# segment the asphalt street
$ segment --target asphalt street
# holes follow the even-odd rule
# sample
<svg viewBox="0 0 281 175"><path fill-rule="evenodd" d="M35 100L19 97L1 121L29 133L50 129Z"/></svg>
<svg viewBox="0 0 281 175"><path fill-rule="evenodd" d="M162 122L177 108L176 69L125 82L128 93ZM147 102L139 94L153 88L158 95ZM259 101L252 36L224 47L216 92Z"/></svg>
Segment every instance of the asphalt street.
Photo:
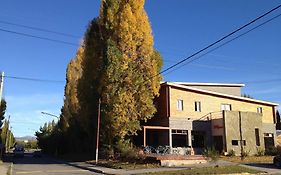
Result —
<svg viewBox="0 0 281 175"><path fill-rule="evenodd" d="M74 167L74 166L69 165L66 163L62 163L51 158L45 156L39 157L33 157L33 153L25 153L24 157L12 158L13 163L13 174L16 175L62 175L66 174L67 175L88 175L99 174L90 171Z"/></svg>

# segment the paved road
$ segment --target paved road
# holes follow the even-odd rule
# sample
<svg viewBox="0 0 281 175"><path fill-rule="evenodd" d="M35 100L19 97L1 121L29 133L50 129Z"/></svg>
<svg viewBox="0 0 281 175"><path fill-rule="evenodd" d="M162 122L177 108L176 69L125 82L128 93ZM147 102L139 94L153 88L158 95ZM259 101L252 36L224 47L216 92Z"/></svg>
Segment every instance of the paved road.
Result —
<svg viewBox="0 0 281 175"><path fill-rule="evenodd" d="M23 158L13 158L14 165L13 166L13 174L16 175L65 175L63 174L70 175L91 175L95 174L96 175L98 173L95 173L68 165L64 163L60 163L59 161L55 161L55 160L44 156L39 158L37 158L33 157L31 153L27 153Z"/></svg>

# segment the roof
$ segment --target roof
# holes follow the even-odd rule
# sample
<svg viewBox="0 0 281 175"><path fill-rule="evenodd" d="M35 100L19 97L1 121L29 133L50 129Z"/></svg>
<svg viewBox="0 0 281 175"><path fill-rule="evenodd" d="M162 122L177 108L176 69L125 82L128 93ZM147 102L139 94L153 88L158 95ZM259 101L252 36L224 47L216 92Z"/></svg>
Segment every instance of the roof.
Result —
<svg viewBox="0 0 281 175"><path fill-rule="evenodd" d="M245 85L245 84L229 83L207 83L191 82L170 82L173 83L183 85L199 86L215 86L230 87L244 87Z"/></svg>
<svg viewBox="0 0 281 175"><path fill-rule="evenodd" d="M200 89L192 87L188 87L188 86L175 83L169 82L164 82L166 83L161 83L170 86L177 87L179 88L188 90L197 92L202 93L218 96L234 99L244 101L256 103L268 105L273 106L277 106L280 104L276 103L270 102L259 100L249 98L238 96L231 95L222 93L215 92L207 90Z"/></svg>

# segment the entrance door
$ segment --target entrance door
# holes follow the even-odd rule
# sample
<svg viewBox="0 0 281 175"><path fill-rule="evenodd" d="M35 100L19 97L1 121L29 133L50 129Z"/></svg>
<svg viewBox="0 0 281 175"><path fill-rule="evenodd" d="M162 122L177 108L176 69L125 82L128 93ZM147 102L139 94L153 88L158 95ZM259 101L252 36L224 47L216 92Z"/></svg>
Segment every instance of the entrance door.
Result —
<svg viewBox="0 0 281 175"><path fill-rule="evenodd" d="M213 136L214 146L217 151L219 151L219 153L222 153L223 151L223 137L221 136Z"/></svg>

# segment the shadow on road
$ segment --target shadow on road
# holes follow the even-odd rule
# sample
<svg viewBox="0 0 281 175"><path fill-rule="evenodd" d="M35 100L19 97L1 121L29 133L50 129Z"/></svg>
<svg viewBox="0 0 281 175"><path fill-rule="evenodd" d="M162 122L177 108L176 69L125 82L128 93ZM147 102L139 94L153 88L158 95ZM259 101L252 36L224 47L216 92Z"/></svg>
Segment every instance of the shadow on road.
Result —
<svg viewBox="0 0 281 175"><path fill-rule="evenodd" d="M244 165L255 167L261 168L276 169L281 169L275 166L271 163L249 163Z"/></svg>
<svg viewBox="0 0 281 175"><path fill-rule="evenodd" d="M43 157L34 157L34 154L32 153L24 153L24 157L13 157L15 156L11 153L7 153L9 154L5 154L4 158L3 156L3 161L6 162L11 162L15 164L63 164L63 163L52 158L48 156L44 155L41 156Z"/></svg>

